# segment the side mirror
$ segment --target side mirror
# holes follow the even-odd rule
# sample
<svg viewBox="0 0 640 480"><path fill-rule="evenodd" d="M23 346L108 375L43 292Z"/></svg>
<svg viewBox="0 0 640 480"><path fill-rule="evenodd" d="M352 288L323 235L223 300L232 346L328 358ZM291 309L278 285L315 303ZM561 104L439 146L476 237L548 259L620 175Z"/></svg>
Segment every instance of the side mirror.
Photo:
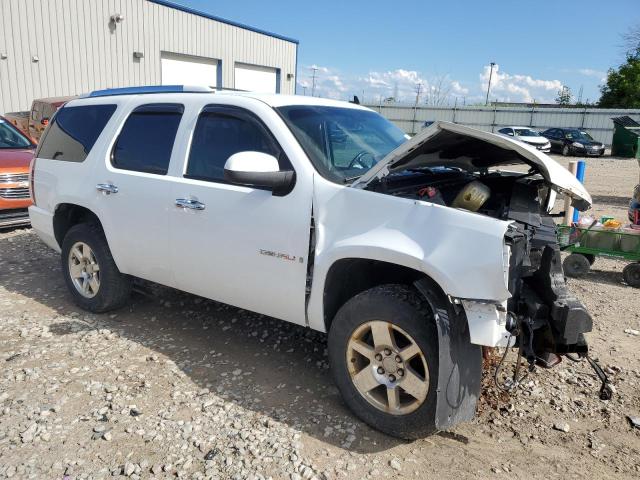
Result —
<svg viewBox="0 0 640 480"><path fill-rule="evenodd" d="M260 152L250 151L235 153L226 161L224 169L224 177L228 182L241 185L270 189L277 196L283 196L290 192L295 184L295 172L291 170L284 171L280 171L278 161L274 156Z"/></svg>

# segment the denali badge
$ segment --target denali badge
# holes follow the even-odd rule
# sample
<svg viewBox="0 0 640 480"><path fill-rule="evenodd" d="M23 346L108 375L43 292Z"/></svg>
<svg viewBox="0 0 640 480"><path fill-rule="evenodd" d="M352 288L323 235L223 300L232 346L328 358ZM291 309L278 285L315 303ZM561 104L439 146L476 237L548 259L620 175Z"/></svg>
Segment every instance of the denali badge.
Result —
<svg viewBox="0 0 640 480"><path fill-rule="evenodd" d="M297 257L292 255L261 249L260 248L259 252L262 256L263 255L274 257L280 259L291 261L296 261L298 258L300 263L303 263L303 257Z"/></svg>

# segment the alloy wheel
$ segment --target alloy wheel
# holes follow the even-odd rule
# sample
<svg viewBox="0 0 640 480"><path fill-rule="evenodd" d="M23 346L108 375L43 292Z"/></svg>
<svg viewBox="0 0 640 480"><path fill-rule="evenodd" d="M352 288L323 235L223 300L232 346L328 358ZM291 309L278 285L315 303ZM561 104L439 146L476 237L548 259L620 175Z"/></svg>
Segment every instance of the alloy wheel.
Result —
<svg viewBox="0 0 640 480"><path fill-rule="evenodd" d="M69 273L74 286L79 293L86 298L93 298L97 294L100 287L100 268L94 253L90 246L83 242L76 242L72 247L69 253L68 264Z"/></svg>
<svg viewBox="0 0 640 480"><path fill-rule="evenodd" d="M354 331L349 339L346 352L348 369L352 381L357 390L368 402L381 411L395 415L405 415L414 411L425 401L429 387L429 376L425 355L412 337L405 331L392 323L381 321L370 321L361 325Z"/></svg>

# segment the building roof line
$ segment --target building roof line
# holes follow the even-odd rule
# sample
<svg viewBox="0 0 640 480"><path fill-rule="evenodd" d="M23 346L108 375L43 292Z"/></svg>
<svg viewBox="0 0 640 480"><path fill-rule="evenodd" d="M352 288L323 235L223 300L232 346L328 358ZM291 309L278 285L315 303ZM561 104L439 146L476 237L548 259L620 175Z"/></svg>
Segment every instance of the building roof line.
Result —
<svg viewBox="0 0 640 480"><path fill-rule="evenodd" d="M299 44L299 41L295 39L267 31L241 23L224 19L208 13L166 0L147 0L149 2L191 14L237 27L279 39L297 44Z"/></svg>

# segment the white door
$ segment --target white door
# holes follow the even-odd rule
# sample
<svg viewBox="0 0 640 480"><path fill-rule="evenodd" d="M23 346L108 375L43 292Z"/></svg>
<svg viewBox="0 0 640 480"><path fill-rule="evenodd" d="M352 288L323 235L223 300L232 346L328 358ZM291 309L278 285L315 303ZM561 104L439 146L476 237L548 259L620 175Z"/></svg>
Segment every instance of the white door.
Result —
<svg viewBox="0 0 640 480"><path fill-rule="evenodd" d="M234 68L235 84L235 89L264 93L279 93L278 78L279 76L275 68L250 65L237 63Z"/></svg>
<svg viewBox="0 0 640 480"><path fill-rule="evenodd" d="M161 52L161 80L163 85L190 85L205 86L213 88L217 87L218 73L218 59L213 59L166 52Z"/></svg>
<svg viewBox="0 0 640 480"><path fill-rule="evenodd" d="M214 106L205 108L199 116L186 160L186 170L183 178L175 177L171 187L174 200L192 201L194 208L174 208L169 216L171 257L177 288L222 302L299 324L305 324L305 297L311 213L312 187L310 178L299 178L292 191L282 196L276 196L270 191L224 183L223 167L228 157L241 151L261 151L278 157L281 170L291 170L289 163L271 134L247 111L239 108Z"/></svg>
<svg viewBox="0 0 640 480"><path fill-rule="evenodd" d="M103 225L111 251L118 266L124 273L172 286L173 276L167 259L169 254L168 231L168 212L170 208L171 178L166 175L169 165L178 128L182 117L183 107L177 104L156 104L142 105L134 109L124 122L123 126L113 146L107 154L104 163L99 163L93 176L96 182L96 196L94 200L94 207Z"/></svg>

